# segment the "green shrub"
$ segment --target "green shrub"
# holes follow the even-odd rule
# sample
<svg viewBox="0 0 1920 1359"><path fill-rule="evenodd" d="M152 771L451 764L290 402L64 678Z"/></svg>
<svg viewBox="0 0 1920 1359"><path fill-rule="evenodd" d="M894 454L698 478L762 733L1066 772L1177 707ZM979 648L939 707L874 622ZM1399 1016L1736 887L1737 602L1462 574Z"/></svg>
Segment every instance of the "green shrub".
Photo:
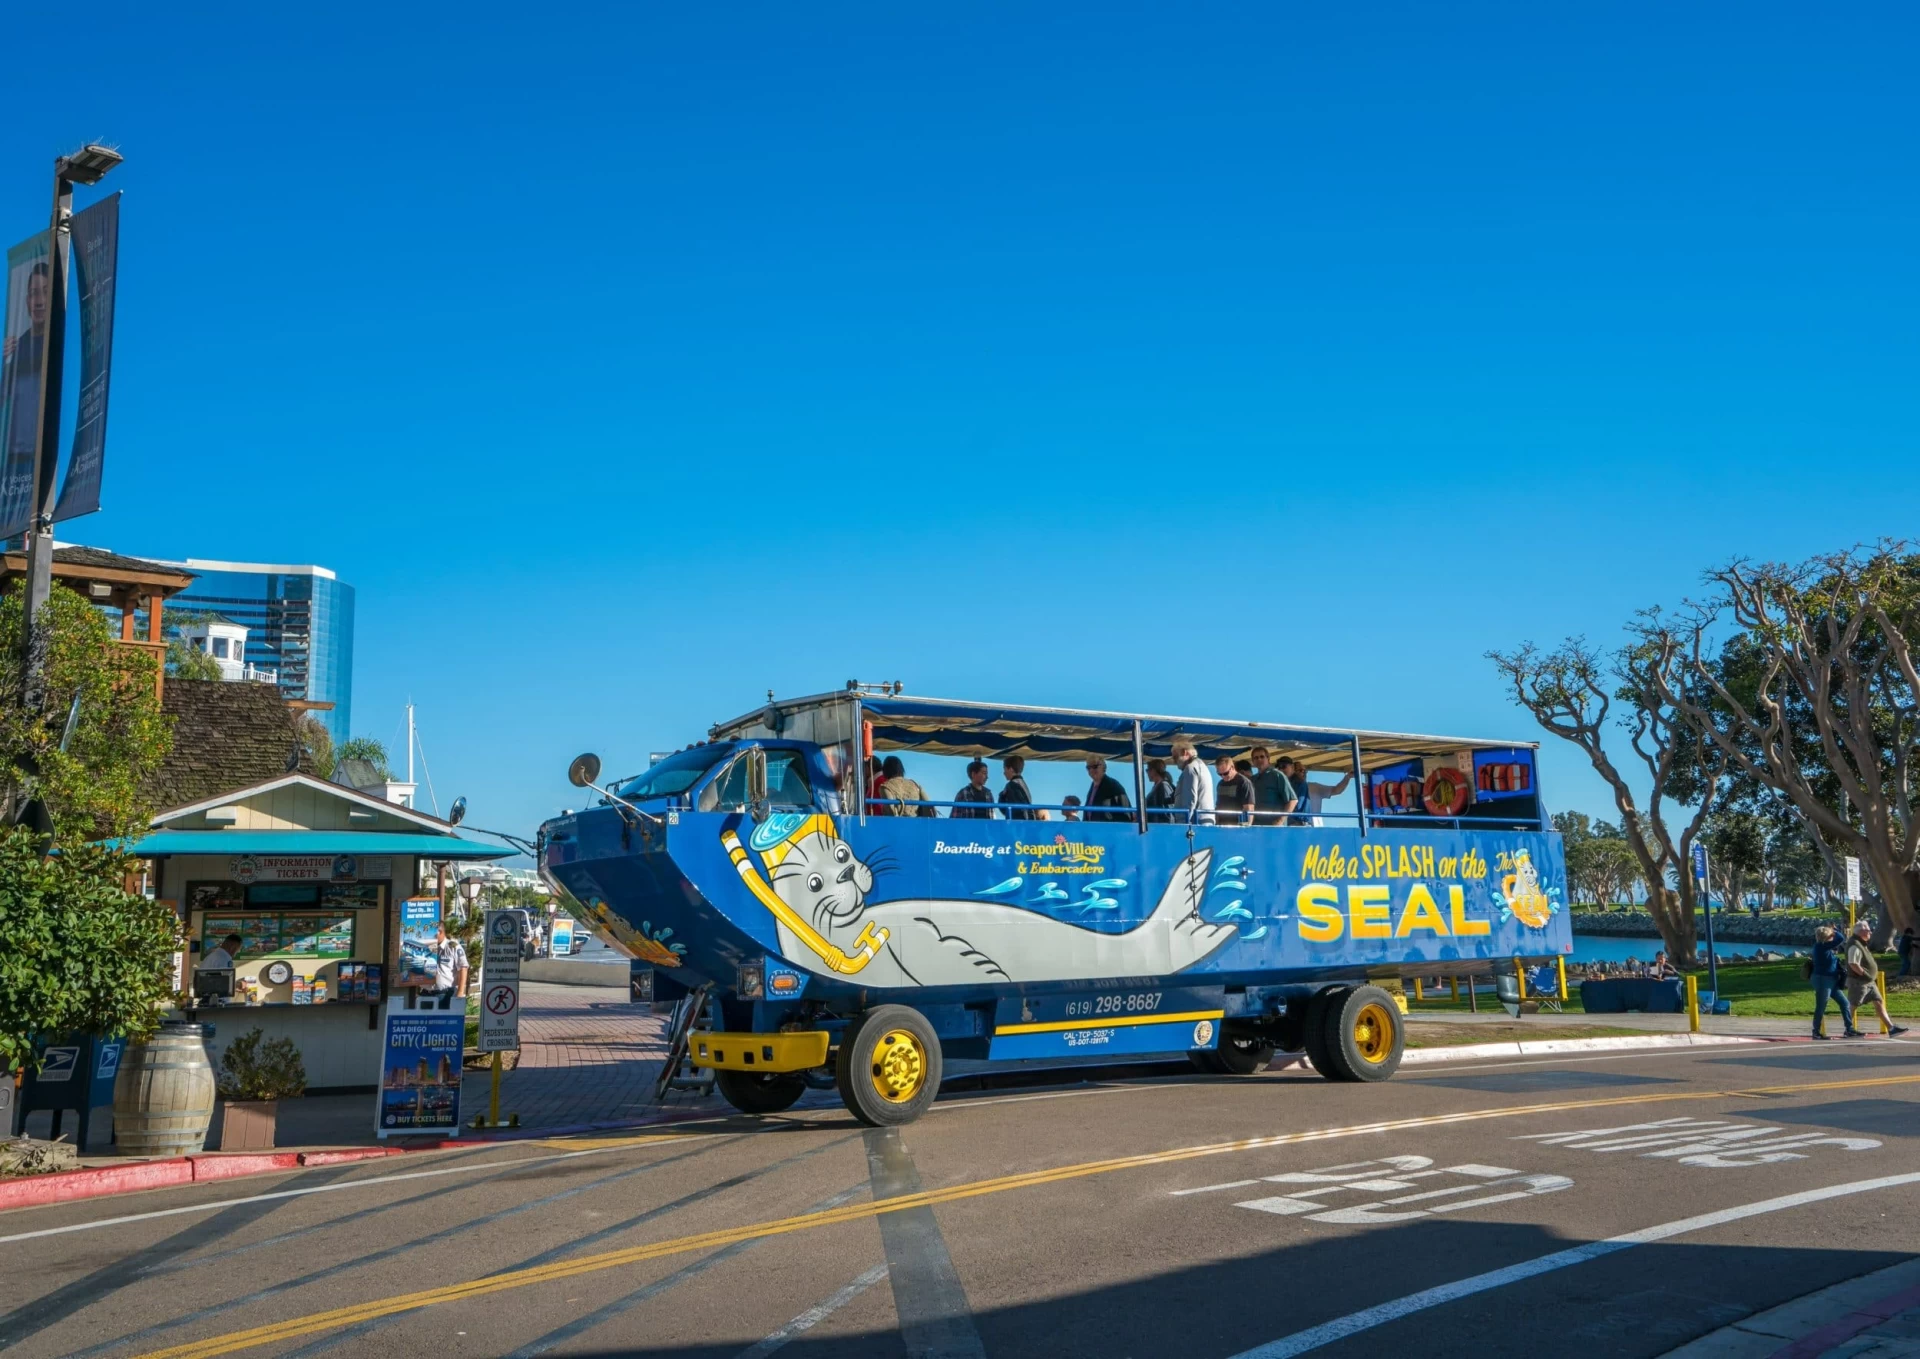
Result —
<svg viewBox="0 0 1920 1359"><path fill-rule="evenodd" d="M305 1091L307 1079L300 1053L291 1039L284 1037L266 1039L262 1030L257 1027L230 1042L222 1059L218 1085L221 1095L228 1100L267 1101L299 1096Z"/></svg>

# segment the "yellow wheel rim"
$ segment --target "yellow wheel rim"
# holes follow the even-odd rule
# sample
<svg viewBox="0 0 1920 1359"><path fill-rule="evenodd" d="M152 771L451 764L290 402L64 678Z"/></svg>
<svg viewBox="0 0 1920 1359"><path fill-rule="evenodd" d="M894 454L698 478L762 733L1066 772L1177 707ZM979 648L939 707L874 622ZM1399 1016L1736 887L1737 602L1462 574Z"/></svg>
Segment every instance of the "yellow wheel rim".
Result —
<svg viewBox="0 0 1920 1359"><path fill-rule="evenodd" d="M1361 1008L1353 1022L1352 1033L1355 1047L1363 1060L1374 1065L1384 1063L1391 1054L1394 1040L1394 1019L1385 1007L1377 1003L1369 1003Z"/></svg>
<svg viewBox="0 0 1920 1359"><path fill-rule="evenodd" d="M872 1052L871 1076L876 1092L889 1103L904 1103L912 1100L921 1090L927 1075L927 1054L919 1038L910 1030L899 1028L888 1031L879 1038Z"/></svg>

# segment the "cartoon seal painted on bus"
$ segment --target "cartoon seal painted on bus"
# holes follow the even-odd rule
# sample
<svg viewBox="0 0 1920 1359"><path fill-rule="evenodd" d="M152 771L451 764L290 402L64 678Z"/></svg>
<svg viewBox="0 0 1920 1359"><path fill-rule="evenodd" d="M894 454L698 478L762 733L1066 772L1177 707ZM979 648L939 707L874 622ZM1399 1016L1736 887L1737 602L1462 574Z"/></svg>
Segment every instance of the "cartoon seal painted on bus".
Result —
<svg viewBox="0 0 1920 1359"><path fill-rule="evenodd" d="M783 955L795 963L875 987L909 987L1157 975L1178 972L1203 960L1236 937L1235 924L1206 922L1200 912L1212 850L1197 851L1176 866L1151 916L1121 934L1094 930L1011 905L973 900L904 900L867 905L874 873L839 836L827 815L774 814L754 829L749 841L766 869L764 879L734 831L723 832L722 842L746 886L775 917Z"/></svg>

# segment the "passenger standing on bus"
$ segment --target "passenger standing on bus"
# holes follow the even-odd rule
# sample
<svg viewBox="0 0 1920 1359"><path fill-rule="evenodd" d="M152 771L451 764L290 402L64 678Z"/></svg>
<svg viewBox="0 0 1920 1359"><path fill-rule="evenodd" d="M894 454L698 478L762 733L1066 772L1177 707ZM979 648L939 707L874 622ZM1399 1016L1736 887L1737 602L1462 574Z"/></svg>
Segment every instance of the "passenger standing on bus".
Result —
<svg viewBox="0 0 1920 1359"><path fill-rule="evenodd" d="M1181 818L1192 824L1213 825L1215 803L1212 777L1205 764L1198 759L1194 746L1189 742L1181 742L1173 747L1173 756L1181 772L1175 795L1175 808L1186 815Z"/></svg>
<svg viewBox="0 0 1920 1359"><path fill-rule="evenodd" d="M955 794L955 802L959 804L987 804L983 806L964 805L955 807L951 814L954 819L993 819L994 794L988 787L988 767L983 760L975 759L967 765L968 783Z"/></svg>
<svg viewBox="0 0 1920 1359"><path fill-rule="evenodd" d="M1308 812L1308 819L1303 823L1315 826L1323 825L1321 814L1326 801L1343 793L1351 785L1353 774L1349 769L1336 784L1313 783L1308 780L1305 769L1298 760L1289 760L1283 765L1304 804L1301 810Z"/></svg>
<svg viewBox="0 0 1920 1359"><path fill-rule="evenodd" d="M1108 774L1105 761L1097 757L1086 760L1086 768L1091 783L1084 803L1089 809L1084 816L1087 822L1126 822L1132 819L1125 811L1103 811L1098 809L1107 808L1128 809L1131 805L1123 785Z"/></svg>
<svg viewBox="0 0 1920 1359"><path fill-rule="evenodd" d="M1070 822L1079 821L1081 818L1078 809L1082 806L1081 799L1076 795L1069 794L1063 798L1062 807L1063 819Z"/></svg>
<svg viewBox="0 0 1920 1359"><path fill-rule="evenodd" d="M1155 757L1147 762L1149 786L1145 796L1145 805L1149 810L1149 821L1167 822L1173 819L1170 811L1176 804L1176 791L1174 781L1168 774L1165 761Z"/></svg>
<svg viewBox="0 0 1920 1359"><path fill-rule="evenodd" d="M867 761L867 782L866 797L869 804L865 809L868 813L875 815L892 815L892 809L887 807L872 805L880 799L880 789L886 778L881 760L876 756L868 756Z"/></svg>
<svg viewBox="0 0 1920 1359"><path fill-rule="evenodd" d="M1250 778L1254 788L1255 824L1275 825L1284 823L1283 813L1291 812L1297 804L1298 796L1296 789L1282 770L1272 765L1269 751L1264 747L1254 747L1248 754L1255 771Z"/></svg>
<svg viewBox="0 0 1920 1359"><path fill-rule="evenodd" d="M879 790L880 799L892 804L888 814L900 816L937 816L936 810L930 806L915 806L928 801L924 789L914 780L906 776L903 763L898 756L887 756L882 768L886 777Z"/></svg>
<svg viewBox="0 0 1920 1359"><path fill-rule="evenodd" d="M1252 781L1238 769L1231 755L1220 755L1215 762L1219 776L1215 796L1219 825L1243 825L1250 822L1255 801L1255 790Z"/></svg>
<svg viewBox="0 0 1920 1359"><path fill-rule="evenodd" d="M1036 820L1035 814L1029 809L1033 800L1031 792L1023 776L1024 758L1019 756L1007 756L1002 763L1006 783L999 795L999 803L1008 808L1006 814L1010 820Z"/></svg>

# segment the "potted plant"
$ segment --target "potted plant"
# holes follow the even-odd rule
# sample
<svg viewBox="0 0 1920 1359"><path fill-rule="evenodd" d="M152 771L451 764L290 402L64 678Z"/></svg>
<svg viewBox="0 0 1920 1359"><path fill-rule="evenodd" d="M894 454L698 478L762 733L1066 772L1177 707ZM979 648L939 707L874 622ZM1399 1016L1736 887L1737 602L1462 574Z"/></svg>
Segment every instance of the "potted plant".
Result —
<svg viewBox="0 0 1920 1359"><path fill-rule="evenodd" d="M271 1150L275 1144L278 1100L303 1095L307 1078L299 1051L291 1039L284 1037L268 1039L258 1027L230 1042L222 1061L217 1084L225 1106L220 1150L225 1151Z"/></svg>

